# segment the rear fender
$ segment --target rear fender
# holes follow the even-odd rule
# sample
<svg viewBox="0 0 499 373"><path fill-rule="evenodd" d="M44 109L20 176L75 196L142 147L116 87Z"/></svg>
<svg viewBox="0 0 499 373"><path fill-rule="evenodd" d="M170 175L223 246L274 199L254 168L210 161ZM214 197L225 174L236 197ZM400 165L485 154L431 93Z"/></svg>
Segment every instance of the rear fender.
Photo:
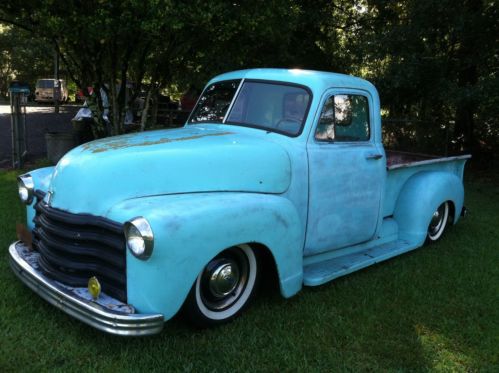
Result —
<svg viewBox="0 0 499 373"><path fill-rule="evenodd" d="M461 179L455 175L447 172L429 171L422 171L411 176L402 188L396 203L394 213L394 219L397 221L399 229L399 237L421 246L426 238L428 227L434 212L441 204L447 201L451 201L454 206L454 224L458 221L463 204L464 198L464 189Z"/></svg>
<svg viewBox="0 0 499 373"><path fill-rule="evenodd" d="M115 206L108 212L107 217L116 221L124 222L137 216L142 216L148 220L154 233L154 249L150 258L144 261L137 259L127 250L127 275L128 301L141 312L162 312L166 319L170 318L179 310L198 274L211 259L226 248L245 243L258 243L267 247L273 255L277 268L282 294L288 297L298 292L302 284L302 253L304 236L303 229L294 206L289 200L275 195L248 193L230 193L201 193L150 197L127 200Z"/></svg>

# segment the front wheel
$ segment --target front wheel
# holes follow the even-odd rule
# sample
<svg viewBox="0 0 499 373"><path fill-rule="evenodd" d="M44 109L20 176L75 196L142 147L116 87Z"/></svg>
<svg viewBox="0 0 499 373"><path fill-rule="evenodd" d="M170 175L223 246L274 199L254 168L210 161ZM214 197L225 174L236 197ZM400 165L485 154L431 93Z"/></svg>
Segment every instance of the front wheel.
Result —
<svg viewBox="0 0 499 373"><path fill-rule="evenodd" d="M255 292L258 281L259 267L256 254L249 245L242 244L223 251L209 262L199 274L190 291L184 305L185 314L193 324L202 327L214 326L228 322L238 316L248 304Z"/></svg>
<svg viewBox="0 0 499 373"><path fill-rule="evenodd" d="M437 241L443 234L448 222L449 212L449 202L445 202L440 205L436 211L434 212L428 228L427 239L428 243Z"/></svg>

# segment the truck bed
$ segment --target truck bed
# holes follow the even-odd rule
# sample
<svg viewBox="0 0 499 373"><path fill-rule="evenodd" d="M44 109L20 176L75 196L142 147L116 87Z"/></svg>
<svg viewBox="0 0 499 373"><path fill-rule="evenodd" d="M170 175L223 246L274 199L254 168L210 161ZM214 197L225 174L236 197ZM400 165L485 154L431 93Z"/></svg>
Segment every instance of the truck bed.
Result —
<svg viewBox="0 0 499 373"><path fill-rule="evenodd" d="M462 180L465 161L471 157L471 155L464 155L448 157L440 157L436 156L405 152L386 150L387 166L387 176L383 207L383 217L392 216L396 201L405 182L413 175L419 172L426 171L438 171L449 172L454 174Z"/></svg>
<svg viewBox="0 0 499 373"><path fill-rule="evenodd" d="M387 164L387 169L389 170L406 167L411 167L421 165L437 163L454 161L455 160L462 160L467 159L471 157L470 155L466 155L447 157L442 157L430 155L423 154L398 151L386 150Z"/></svg>

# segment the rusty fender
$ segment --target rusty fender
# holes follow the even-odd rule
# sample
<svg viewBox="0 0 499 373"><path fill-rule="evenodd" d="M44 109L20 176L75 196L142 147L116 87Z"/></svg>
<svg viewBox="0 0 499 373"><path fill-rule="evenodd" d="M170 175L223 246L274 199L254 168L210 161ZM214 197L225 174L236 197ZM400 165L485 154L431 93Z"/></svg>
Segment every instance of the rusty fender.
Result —
<svg viewBox="0 0 499 373"><path fill-rule="evenodd" d="M127 252L127 270L128 300L144 313L150 311L161 312L167 320L177 312L183 303L197 275L208 262L221 251L238 244L247 243L256 243L266 246L273 255L278 271L282 295L290 297L300 290L302 285L304 232L294 205L287 199L279 195L252 193L226 192L218 193L196 193L139 198L125 201L113 207L108 214L108 218L117 221L125 221L139 215L145 217L150 223L155 236L154 249L151 257L146 261L140 261Z"/></svg>

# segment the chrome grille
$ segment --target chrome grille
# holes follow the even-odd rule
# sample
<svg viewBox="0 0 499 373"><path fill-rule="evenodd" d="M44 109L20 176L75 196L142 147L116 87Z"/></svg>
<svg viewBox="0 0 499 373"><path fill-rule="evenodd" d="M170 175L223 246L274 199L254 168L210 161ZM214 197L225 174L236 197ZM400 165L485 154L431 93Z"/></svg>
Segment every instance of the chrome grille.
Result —
<svg viewBox="0 0 499 373"><path fill-rule="evenodd" d="M126 247L122 224L117 223L108 219L87 214L74 214L50 207L43 202L44 193L36 190L35 216L34 221L35 227L33 231L33 246L40 254L39 264L43 273L47 276L66 285L77 287L86 287L90 277L96 276L101 284L103 292L121 301L126 302Z"/></svg>

